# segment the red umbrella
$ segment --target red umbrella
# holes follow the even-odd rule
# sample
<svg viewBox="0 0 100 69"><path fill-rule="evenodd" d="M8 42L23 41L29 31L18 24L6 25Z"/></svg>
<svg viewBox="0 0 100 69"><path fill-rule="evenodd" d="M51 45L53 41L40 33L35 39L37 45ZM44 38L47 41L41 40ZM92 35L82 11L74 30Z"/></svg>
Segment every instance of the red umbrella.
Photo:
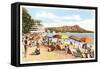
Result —
<svg viewBox="0 0 100 69"><path fill-rule="evenodd" d="M63 36L59 35L54 35L53 38L61 38Z"/></svg>

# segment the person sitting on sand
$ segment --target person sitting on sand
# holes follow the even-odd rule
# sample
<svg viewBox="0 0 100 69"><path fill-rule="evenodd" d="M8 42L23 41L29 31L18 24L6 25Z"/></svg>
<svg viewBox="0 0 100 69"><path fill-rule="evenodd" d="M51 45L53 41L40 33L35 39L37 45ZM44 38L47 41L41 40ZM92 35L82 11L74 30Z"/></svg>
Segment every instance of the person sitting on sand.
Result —
<svg viewBox="0 0 100 69"><path fill-rule="evenodd" d="M56 46L58 50L61 50L61 47L60 47L62 43L60 42L62 41L57 41Z"/></svg>
<svg viewBox="0 0 100 69"><path fill-rule="evenodd" d="M54 42L53 41L51 46L48 46L48 52L53 51L56 49L56 43Z"/></svg>
<svg viewBox="0 0 100 69"><path fill-rule="evenodd" d="M34 54L37 55L41 54L40 53L40 51L39 44L35 50Z"/></svg>

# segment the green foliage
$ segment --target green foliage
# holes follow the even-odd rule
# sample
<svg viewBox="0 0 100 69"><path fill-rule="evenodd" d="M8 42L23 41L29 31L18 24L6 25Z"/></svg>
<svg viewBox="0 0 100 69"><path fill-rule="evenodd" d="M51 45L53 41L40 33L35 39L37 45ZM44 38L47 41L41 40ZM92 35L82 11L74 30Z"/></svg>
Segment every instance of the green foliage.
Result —
<svg viewBox="0 0 100 69"><path fill-rule="evenodd" d="M40 22L42 21L33 19L32 18L28 12L27 9L23 8L22 9L22 32L24 33L28 33L30 28L34 25L36 24L41 25Z"/></svg>

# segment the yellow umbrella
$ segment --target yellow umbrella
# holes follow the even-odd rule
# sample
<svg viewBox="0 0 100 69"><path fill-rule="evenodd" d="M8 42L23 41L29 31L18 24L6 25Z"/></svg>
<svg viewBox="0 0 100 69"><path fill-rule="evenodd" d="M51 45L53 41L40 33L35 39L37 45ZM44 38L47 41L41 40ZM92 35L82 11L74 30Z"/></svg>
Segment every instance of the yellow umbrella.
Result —
<svg viewBox="0 0 100 69"><path fill-rule="evenodd" d="M62 39L66 39L70 37L66 35L62 35L61 37Z"/></svg>
<svg viewBox="0 0 100 69"><path fill-rule="evenodd" d="M59 34L55 35L54 34L53 38L65 39L69 38L69 36L65 35L57 35Z"/></svg>
<svg viewBox="0 0 100 69"><path fill-rule="evenodd" d="M68 39L70 37L66 35L61 35L61 38L64 39ZM65 41L63 41L63 45L61 46L64 46L69 43Z"/></svg>

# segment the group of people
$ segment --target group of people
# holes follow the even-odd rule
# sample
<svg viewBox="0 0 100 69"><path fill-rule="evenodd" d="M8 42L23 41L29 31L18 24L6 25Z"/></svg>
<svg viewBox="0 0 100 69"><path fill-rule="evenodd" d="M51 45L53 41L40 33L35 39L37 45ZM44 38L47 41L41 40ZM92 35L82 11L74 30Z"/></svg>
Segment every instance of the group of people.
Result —
<svg viewBox="0 0 100 69"><path fill-rule="evenodd" d="M86 58L90 57L91 58L95 57L94 56L94 50L92 46L90 45L88 48L87 43L84 43L82 46L83 52Z"/></svg>
<svg viewBox="0 0 100 69"><path fill-rule="evenodd" d="M48 37L44 37L43 38L42 33L35 33L31 34L30 33L23 35L23 39L22 39L25 53L24 51L24 54L25 58L27 54L27 48L29 47L36 46L36 48L34 52L33 53L33 54L38 55L40 54L40 45L43 46L45 46L46 47L48 52L54 51L57 50L61 51L65 51L66 55L68 54L72 54L74 57L87 58L93 58L94 56L94 50L92 46L88 46L88 44L86 43L84 43L80 46L75 45L75 42L70 41L70 43L63 43L68 41L64 41L58 40L55 42L51 40L48 40Z"/></svg>
<svg viewBox="0 0 100 69"><path fill-rule="evenodd" d="M67 52L65 53L67 54L71 54L75 57L86 58L93 58L94 56L94 50L92 46L90 44L90 46L86 43L81 44L83 45L78 45L78 44L76 41L77 45L76 46L75 42L70 41L70 43L65 43L67 44L63 43L67 41L62 41L58 40L55 42L54 42L51 40L49 40L47 47L48 45L48 52L56 50L63 51Z"/></svg>
<svg viewBox="0 0 100 69"><path fill-rule="evenodd" d="M25 56L26 58L27 52L28 47L36 46L36 48L34 52L35 55L39 55L40 53L40 46L43 42L42 41L43 36L42 38L42 33L34 33L30 34L32 33L26 33L28 34L23 34L22 40L24 48L24 58Z"/></svg>

